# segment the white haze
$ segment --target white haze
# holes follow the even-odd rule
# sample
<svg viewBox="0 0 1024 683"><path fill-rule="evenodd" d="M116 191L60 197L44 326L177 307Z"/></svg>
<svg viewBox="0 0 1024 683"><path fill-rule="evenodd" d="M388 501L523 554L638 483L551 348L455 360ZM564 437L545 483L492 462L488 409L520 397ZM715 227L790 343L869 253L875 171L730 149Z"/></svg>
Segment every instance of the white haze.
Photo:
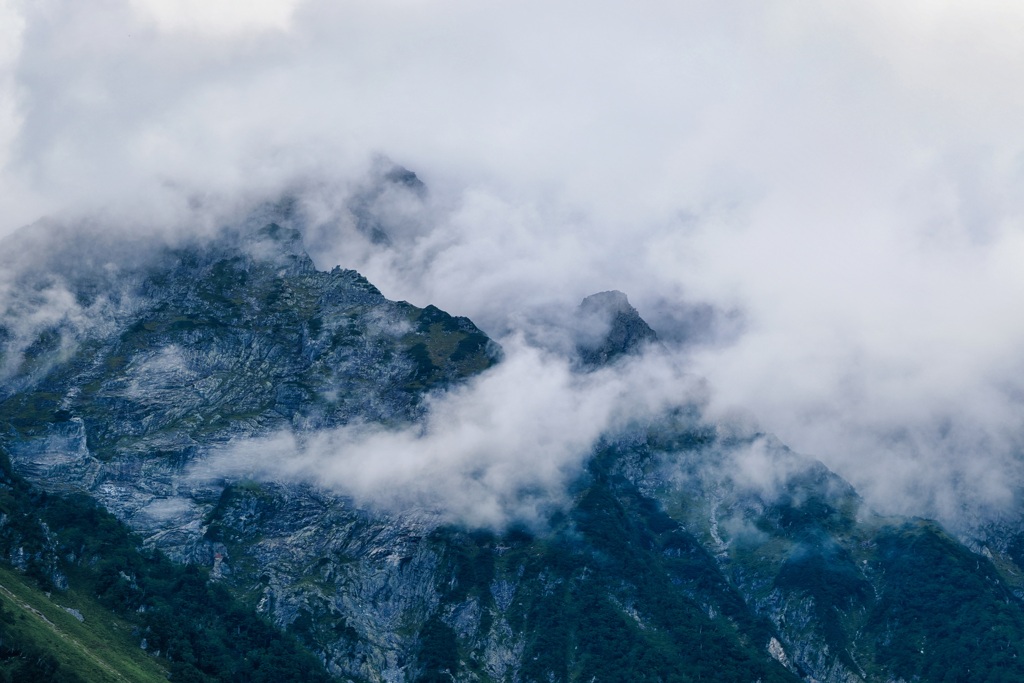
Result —
<svg viewBox="0 0 1024 683"><path fill-rule="evenodd" d="M198 462L191 472L192 480L249 479L308 483L350 495L358 504L390 510L417 510L450 521L500 529L513 522L540 525L567 500L567 488L579 477L584 461L604 430L641 424L668 408L702 399L700 383L680 372L669 357L656 351L592 373L575 373L564 357L547 354L515 338L506 340L507 360L461 387L431 397L424 423L397 430L366 423L299 435L284 431L263 439L242 439Z"/></svg>
<svg viewBox="0 0 1024 683"><path fill-rule="evenodd" d="M0 11L0 234L44 216L104 215L141 229L200 221L204 209L299 186L350 190L381 153L416 171L432 190L422 216L395 205L405 227L392 252L371 251L349 239L318 244L318 265L357 267L388 296L467 315L496 335L543 336L547 321L595 290L622 289L655 326L685 317L683 302L706 301L743 319L741 336L711 334L689 352L690 369L710 380L712 416L743 408L795 449L813 454L848 478L881 510L959 518L1002 511L1019 489L1024 388L1020 349L1024 348L1024 187L1024 7L1003 1L767 1L492 3L439 0L210 2L7 0ZM424 453L443 461L449 445L471 437L457 426L446 436L439 406ZM537 403L555 406L578 391L547 384ZM361 435L367 448L399 447L410 436ZM478 384L481 405L500 405L500 382ZM452 448L455 472L487 447ZM524 452L543 428L517 430ZM399 468L391 472L399 481L421 481ZM578 463L576 451L551 471Z"/></svg>

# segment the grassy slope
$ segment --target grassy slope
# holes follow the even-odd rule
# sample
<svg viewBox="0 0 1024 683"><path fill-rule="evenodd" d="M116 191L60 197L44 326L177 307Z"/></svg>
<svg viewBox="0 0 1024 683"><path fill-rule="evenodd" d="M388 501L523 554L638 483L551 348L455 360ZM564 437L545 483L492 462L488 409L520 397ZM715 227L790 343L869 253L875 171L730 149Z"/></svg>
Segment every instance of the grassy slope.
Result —
<svg viewBox="0 0 1024 683"><path fill-rule="evenodd" d="M164 683L167 679L167 671L154 659L139 648L138 638L132 635L132 629L94 601L73 591L48 596L10 568L0 566L0 604L3 616L0 628L5 646L24 651L39 651L47 653L57 665L56 673L71 680L122 683L126 681ZM6 675L16 676L25 654L0 659L0 681ZM85 617L83 623L66 611L65 607L76 609Z"/></svg>

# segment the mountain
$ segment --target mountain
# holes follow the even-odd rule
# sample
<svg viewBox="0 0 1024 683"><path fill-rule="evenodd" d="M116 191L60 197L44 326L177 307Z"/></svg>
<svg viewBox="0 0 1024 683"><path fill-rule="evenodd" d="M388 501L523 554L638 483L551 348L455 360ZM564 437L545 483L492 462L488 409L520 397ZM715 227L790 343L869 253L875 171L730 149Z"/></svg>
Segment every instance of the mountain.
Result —
<svg viewBox="0 0 1024 683"><path fill-rule="evenodd" d="M707 420L698 401L682 401L610 428L592 446L566 486L564 505L541 509L544 518L497 525L452 519L421 501L381 506L311 477L283 476L318 435L344 429L387 434L422 426L433 402L488 375L503 364L503 350L468 319L389 299L351 269L318 270L303 249L302 219L290 202L267 205L215 236L127 251L99 236L87 250L69 241L8 278L0 327L0 555L40 600L87 606L86 625L108 619L111 648L129 642L174 680L505 681L1024 681L1024 606L1013 552L955 538L934 521L876 516L845 480L769 435ZM571 322L577 335L575 373L581 376L619 368L658 344L656 334L621 292L604 292L585 299ZM29 652L52 651L52 641L1 626L12 609L33 615L12 602L0 614L0 674L14 676ZM384 248L387 222L372 219L373 191L354 207L363 232ZM54 658L37 678L97 681ZM394 171L384 181L421 194L416 175ZM118 669L129 658L110 655L110 680L133 679Z"/></svg>
<svg viewBox="0 0 1024 683"><path fill-rule="evenodd" d="M640 316L638 311L630 304L626 295L618 291L607 291L588 296L581 303L576 314L579 328L576 351L582 364L591 368L603 366L621 356L637 352L646 344L657 340L657 335Z"/></svg>

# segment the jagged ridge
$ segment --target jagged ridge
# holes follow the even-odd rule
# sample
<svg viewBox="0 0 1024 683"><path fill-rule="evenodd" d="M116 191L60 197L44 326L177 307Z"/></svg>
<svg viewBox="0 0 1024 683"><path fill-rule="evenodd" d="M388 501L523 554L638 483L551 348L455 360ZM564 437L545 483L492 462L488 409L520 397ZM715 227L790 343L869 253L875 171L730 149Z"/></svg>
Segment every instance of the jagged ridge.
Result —
<svg viewBox="0 0 1024 683"><path fill-rule="evenodd" d="M798 456L763 434L729 435L701 419L699 406L681 407L658 421L606 436L571 491L573 504L542 532L515 529L500 533L442 526L427 515L386 515L354 507L350 500L308 486L247 480L199 485L183 475L188 465L219 444L281 428L308 432L357 420L403 425L420 417L424 392L462 381L497 361L497 347L467 319L388 300L354 271L318 272L301 249L301 236L281 220L206 245L173 249L127 275L136 285L106 321L69 349L59 331L43 330L5 384L0 416L6 427L3 441L19 471L50 491L86 491L157 546L198 568L305 643L337 677L354 680L574 681L579 680L868 680L1019 679L1024 615L1000 568L963 547L930 522L878 518L867 511L851 487L818 463ZM657 337L620 292L586 299L580 315L600 317L599 332L580 343L583 365L593 367L639 351ZM779 475L768 484L743 480L740 464L753 454ZM71 283L82 301L102 296L102 288L88 278ZM64 562L56 551L47 556L51 574Z"/></svg>

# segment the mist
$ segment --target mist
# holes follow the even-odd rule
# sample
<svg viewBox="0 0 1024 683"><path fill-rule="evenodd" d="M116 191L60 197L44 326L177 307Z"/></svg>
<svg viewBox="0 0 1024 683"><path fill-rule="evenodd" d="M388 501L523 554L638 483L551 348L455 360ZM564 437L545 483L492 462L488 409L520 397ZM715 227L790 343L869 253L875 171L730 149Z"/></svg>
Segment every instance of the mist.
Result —
<svg viewBox="0 0 1024 683"><path fill-rule="evenodd" d="M188 475L197 484L247 480L305 483L346 495L361 506L386 512L414 513L475 527L502 529L513 523L544 528L552 514L571 503L570 487L581 478L584 463L603 434L648 423L674 407L699 404L704 398L700 381L676 368L670 356L655 350L588 373L574 372L569 359L530 346L521 338L505 339L505 360L463 386L429 396L424 421L398 430L373 424L358 424L308 433L283 431L258 439L237 439L196 462Z"/></svg>
<svg viewBox="0 0 1024 683"><path fill-rule="evenodd" d="M1023 319L1017 312L1024 293L1024 90L1024 10L1004 3L758 2L525 3L503 6L449 0L360 3L318 1L169 3L109 0L99 4L6 1L0 9L0 235L47 216L73 226L83 216L145 239L216 230L241 206L288 192L300 194L312 223L307 239L317 265L357 268L388 296L468 316L495 338L522 338L535 359L558 351L553 329L584 296L600 290L621 289L671 347L676 361L710 385L709 420L747 410L765 431L841 473L880 511L935 516L954 526L1012 514L1020 494ZM429 189L424 197L395 192L378 200L392 243L380 248L359 235L348 200L363 189L382 155L416 172ZM438 406L428 453L455 452L459 463L474 459L473 435L441 427L459 411L447 403ZM338 450L405 448L372 431L321 437ZM504 406L501 381L478 386L480 405ZM539 447L527 425L542 416L524 414L522 452ZM535 485L554 491L568 476L558 469ZM567 429L570 452L594 435ZM589 386L567 391L581 401L605 390ZM419 466L400 462L386 472L397 478ZM298 444L313 459L322 448ZM369 477L360 492L384 482Z"/></svg>

